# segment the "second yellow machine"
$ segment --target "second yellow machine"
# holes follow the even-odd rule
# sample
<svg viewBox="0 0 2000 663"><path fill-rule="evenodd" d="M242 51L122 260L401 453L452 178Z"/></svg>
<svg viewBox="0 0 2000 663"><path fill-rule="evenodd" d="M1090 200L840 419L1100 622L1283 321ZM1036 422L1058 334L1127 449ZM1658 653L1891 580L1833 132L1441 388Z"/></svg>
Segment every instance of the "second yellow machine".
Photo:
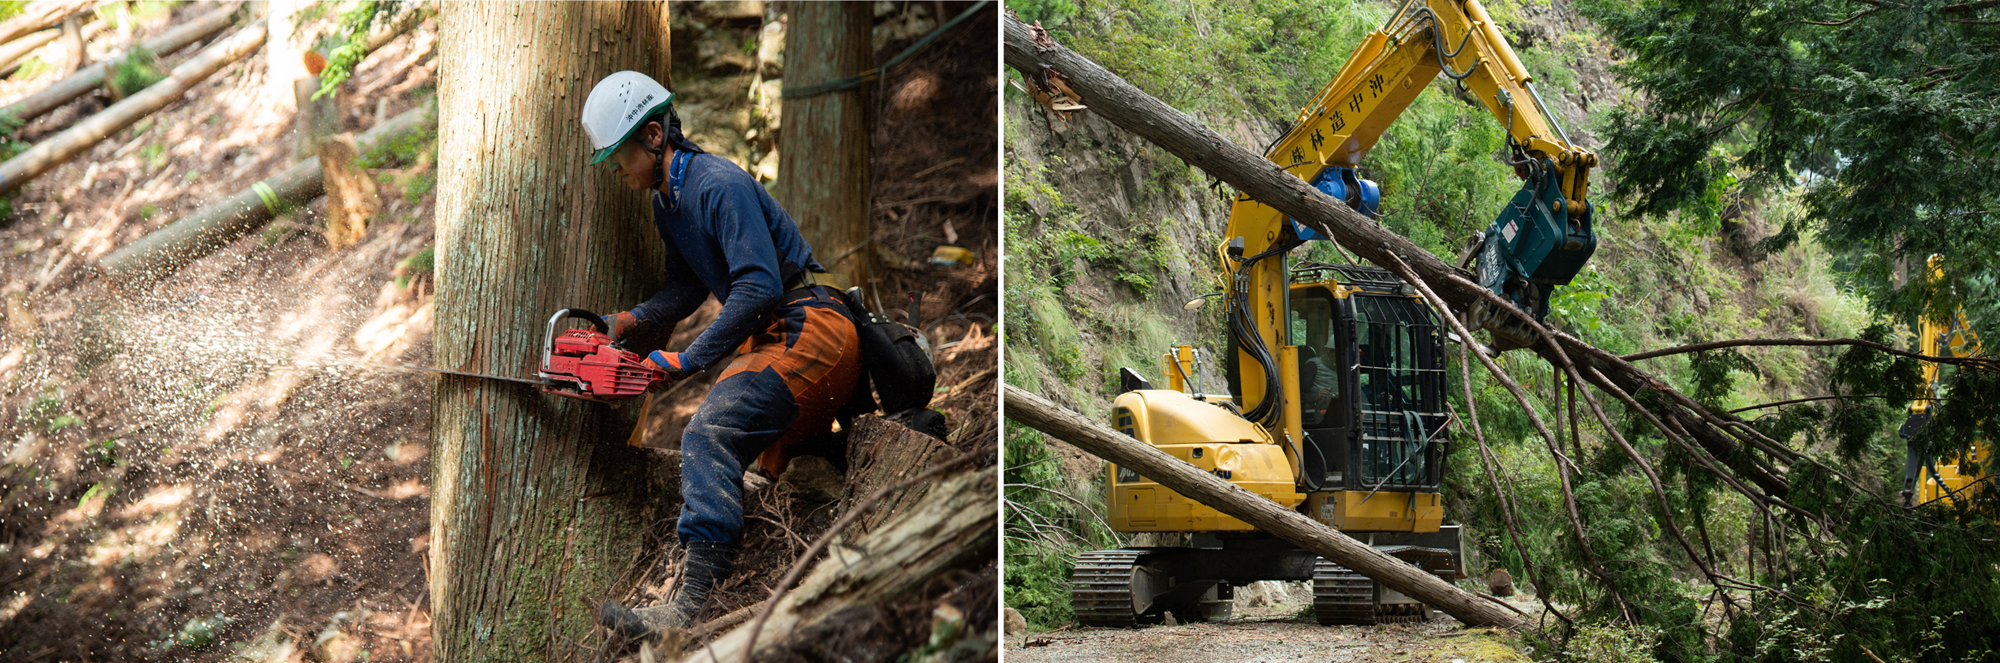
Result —
<svg viewBox="0 0 2000 663"><path fill-rule="evenodd" d="M1287 253L1320 236L1270 207L1239 194L1218 252L1228 334L1221 368L1227 393L1208 393L1198 381L1202 359L1191 346L1176 347L1162 357L1163 389L1126 368L1112 414L1114 428L1180 459L1326 524L1450 581L1460 576L1462 558L1458 527L1444 525L1439 491L1450 437L1445 375L1447 334L1413 287L1380 268L1293 261ZM1333 81L1302 111L1294 127L1265 151L1267 158L1365 215L1376 215L1380 191L1356 169L1392 121L1441 73L1481 101L1507 129L1506 161L1525 182L1473 246L1480 283L1528 315L1542 318L1554 287L1568 284L1595 250L1587 177L1597 158L1569 141L1535 92L1532 79L1476 0L1411 0L1366 38ZM1122 533L1154 533L1160 544L1081 554L1071 583L1073 607L1083 625L1122 626L1155 621L1170 612L1182 620L1223 619L1232 613L1232 587L1263 580L1312 581L1315 613L1322 624L1362 624L1429 619L1429 607L1114 464L1105 477L1111 528ZM1470 312L1474 326L1488 330L1498 351L1534 342L1516 313L1483 306Z"/></svg>

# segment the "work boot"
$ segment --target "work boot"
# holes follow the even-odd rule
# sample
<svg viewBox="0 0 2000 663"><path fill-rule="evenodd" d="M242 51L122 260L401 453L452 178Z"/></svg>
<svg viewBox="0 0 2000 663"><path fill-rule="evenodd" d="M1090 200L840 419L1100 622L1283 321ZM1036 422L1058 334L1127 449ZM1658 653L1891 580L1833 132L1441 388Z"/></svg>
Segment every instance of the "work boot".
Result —
<svg viewBox="0 0 2000 663"><path fill-rule="evenodd" d="M632 640L658 636L670 630L685 630L706 605L709 593L718 581L727 577L733 567L734 549L732 544L715 542L696 541L687 543L688 553L684 562L678 590L670 602L633 610L614 602L606 602L600 607L599 623Z"/></svg>

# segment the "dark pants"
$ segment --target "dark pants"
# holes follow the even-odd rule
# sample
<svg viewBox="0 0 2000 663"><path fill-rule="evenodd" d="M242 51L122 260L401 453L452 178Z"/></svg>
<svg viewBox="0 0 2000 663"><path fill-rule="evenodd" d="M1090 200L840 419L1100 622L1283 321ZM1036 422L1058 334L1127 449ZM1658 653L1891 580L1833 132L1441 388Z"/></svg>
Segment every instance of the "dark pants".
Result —
<svg viewBox="0 0 2000 663"><path fill-rule="evenodd" d="M682 491L684 506L676 528L682 541L736 542L743 528L741 476L753 458L774 476L782 473L790 458L786 448L814 435L829 432L836 409L847 401L860 373L859 346L853 323L843 305L820 286L779 303L767 328L744 342L685 430L682 440Z"/></svg>

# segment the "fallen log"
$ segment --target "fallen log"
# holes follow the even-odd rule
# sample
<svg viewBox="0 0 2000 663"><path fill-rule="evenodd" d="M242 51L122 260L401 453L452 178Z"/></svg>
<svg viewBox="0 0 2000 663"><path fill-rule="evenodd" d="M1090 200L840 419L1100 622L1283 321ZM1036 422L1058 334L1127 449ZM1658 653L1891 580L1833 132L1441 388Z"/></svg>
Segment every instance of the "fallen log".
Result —
<svg viewBox="0 0 2000 663"><path fill-rule="evenodd" d="M954 569L977 569L997 556L997 473L991 466L958 472L936 480L926 499L868 533L830 547L827 554L804 579L778 602L766 620L741 626L691 654L687 660L734 662L744 660L745 649L754 641L759 652L785 646L788 637L850 608L887 605L926 587L931 581Z"/></svg>
<svg viewBox="0 0 2000 663"><path fill-rule="evenodd" d="M0 24L0 45L12 42L54 25L70 15L90 7L98 0L41 0L27 5L14 17Z"/></svg>
<svg viewBox="0 0 2000 663"><path fill-rule="evenodd" d="M194 86L225 65L243 58L263 44L267 33L265 20L259 19L173 69L166 78L18 155L0 164L0 194L12 193L37 176L67 161L120 130L180 99Z"/></svg>
<svg viewBox="0 0 2000 663"><path fill-rule="evenodd" d="M277 215L281 206L302 203L324 194L324 172L318 157L312 157L158 230L105 256L98 264L100 271L114 280L128 284L157 280L173 273L182 266L252 232ZM355 138L359 149L364 151L378 143L421 128L433 121L433 110L427 106L405 112Z"/></svg>
<svg viewBox="0 0 2000 663"><path fill-rule="evenodd" d="M1236 188L1241 194L1273 208L1332 239L1364 260L1383 266L1392 264L1391 256L1398 256L1455 311L1466 311L1473 302L1491 295L1475 284L1475 275L1453 266L1311 186L1305 180L1142 91L1092 61L1050 40L1037 43L1028 26L1011 17L1004 17L1004 51L1006 63L1020 72L1039 72L1045 67L1061 73L1088 109L1112 123L1159 146ZM1763 492L1750 498L1783 497L1789 488L1783 472L1759 465L1749 433L1724 423L1666 384L1616 356L1561 332L1531 348L1554 365L1561 365L1551 343L1559 343L1580 369L1587 367L1601 373L1626 394L1655 389L1671 397L1646 404L1649 412L1687 434L1706 452Z"/></svg>
<svg viewBox="0 0 2000 663"><path fill-rule="evenodd" d="M0 115L10 114L20 122L30 121L102 86L110 67L130 55L130 50L113 53L105 57L103 61L81 68L75 73L13 103L0 108ZM231 3L143 42L141 46L161 56L175 52L230 25L240 3Z"/></svg>
<svg viewBox="0 0 2000 663"><path fill-rule="evenodd" d="M1430 573L1381 552L1338 531L1160 451L1147 444L1117 432L1016 386L1003 384L1005 416L1135 472L1199 503L1209 506L1419 600L1472 626L1516 627L1522 623L1517 614L1460 589Z"/></svg>

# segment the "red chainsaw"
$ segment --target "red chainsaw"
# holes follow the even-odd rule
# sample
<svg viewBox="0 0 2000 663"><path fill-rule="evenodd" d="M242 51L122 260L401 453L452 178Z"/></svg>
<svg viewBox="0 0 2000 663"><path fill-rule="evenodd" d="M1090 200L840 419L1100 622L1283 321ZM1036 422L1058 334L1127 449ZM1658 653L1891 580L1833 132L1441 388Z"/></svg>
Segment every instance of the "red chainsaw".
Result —
<svg viewBox="0 0 2000 663"><path fill-rule="evenodd" d="M550 318L545 335L540 370L536 379L519 378L448 370L408 365L404 367L446 374L519 382L535 385L548 393L597 402L616 403L644 393L655 384L667 378L664 371L644 365L644 357L623 348L620 340L612 336L609 324L599 316L586 310L570 308L558 311ZM557 332L562 321L570 317L590 322L594 329L567 329Z"/></svg>

